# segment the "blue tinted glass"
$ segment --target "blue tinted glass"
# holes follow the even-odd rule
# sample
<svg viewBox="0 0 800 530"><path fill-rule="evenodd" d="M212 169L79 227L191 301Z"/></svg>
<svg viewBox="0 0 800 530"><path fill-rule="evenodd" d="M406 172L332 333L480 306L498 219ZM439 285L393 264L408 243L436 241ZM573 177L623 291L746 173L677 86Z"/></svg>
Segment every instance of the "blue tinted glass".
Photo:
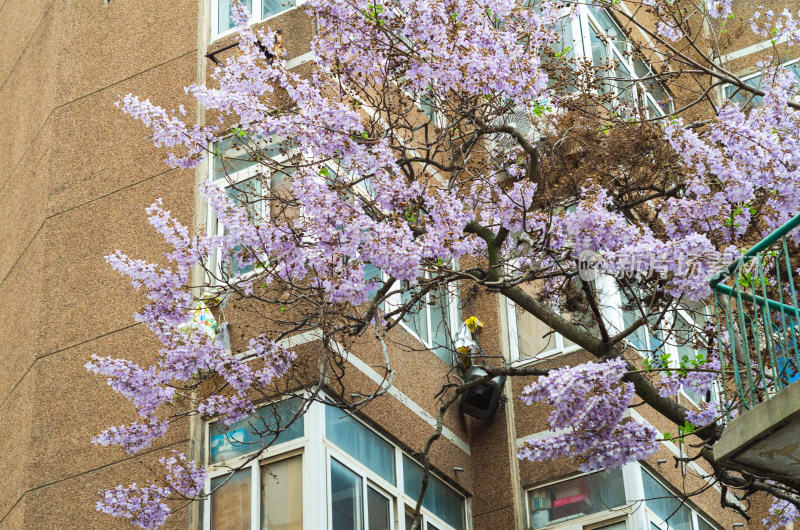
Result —
<svg viewBox="0 0 800 530"><path fill-rule="evenodd" d="M434 353L448 365L452 365L452 342L449 313L449 296L445 289L440 289L431 294L432 302L430 309L431 328L433 336L431 341Z"/></svg>
<svg viewBox="0 0 800 530"><path fill-rule="evenodd" d="M692 530L692 523L691 510L647 472L642 469L642 480L646 506L663 519L675 530Z"/></svg>
<svg viewBox="0 0 800 530"><path fill-rule="evenodd" d="M395 485L394 454L394 448L368 428L338 408L328 405L326 409L326 438L334 443L355 459L363 464L390 483Z"/></svg>
<svg viewBox="0 0 800 530"><path fill-rule="evenodd" d="M231 136L214 143L214 150L213 165L214 180L220 179L258 164L254 159L256 151L260 157L275 158L281 155L281 150L285 151L288 147L285 141L276 141L268 143L254 140L243 140L235 136Z"/></svg>
<svg viewBox="0 0 800 530"><path fill-rule="evenodd" d="M364 277L365 281L369 282L370 280L374 281L372 289L370 289L369 293L369 297L375 296L380 288L382 281L381 275L381 271L376 267L370 263L369 263L364 266Z"/></svg>
<svg viewBox="0 0 800 530"><path fill-rule="evenodd" d="M423 297L420 301L415 304L403 317L403 322L418 335L421 340L427 344L431 341L428 332L428 314L427 305L425 301L427 297ZM412 290L407 288L401 295L401 303L406 305L412 298Z"/></svg>
<svg viewBox="0 0 800 530"><path fill-rule="evenodd" d="M218 0L218 32L221 33L226 31L235 27L231 16L232 4L232 0ZM241 0L241 2L246 8L248 13L252 13L252 0Z"/></svg>
<svg viewBox="0 0 800 530"><path fill-rule="evenodd" d="M362 491L361 478L335 459L331 459L331 503L332 527L338 530L363 530Z"/></svg>
<svg viewBox="0 0 800 530"><path fill-rule="evenodd" d="M296 6L296 0L262 0L262 18L266 18L273 16Z"/></svg>
<svg viewBox="0 0 800 530"><path fill-rule="evenodd" d="M262 219L262 212L264 201L262 193L262 183L260 177L253 177L226 188L226 195L238 206L242 206L246 207L248 219L252 225L257 225ZM249 263L245 264L241 263L234 257L232 257L230 267L229 274L234 275L247 273L253 271L253 265ZM241 245L236 245L233 250L237 253L241 252L243 248Z"/></svg>
<svg viewBox="0 0 800 530"><path fill-rule="evenodd" d="M287 427L285 425L299 409L303 402L300 398L293 398L260 408L248 418L226 427L222 422L217 422L211 425L209 431L209 459L212 464L228 459L254 452L270 445L275 445L299 438L304 435L304 417L300 417ZM275 430L284 429L275 437Z"/></svg>
<svg viewBox="0 0 800 530"><path fill-rule="evenodd" d="M463 497L449 487L436 477L431 476L423 499L422 505L438 517L458 530L463 530L465 526L464 516L465 508L465 501ZM422 467L410 458L403 454L404 492L415 500L419 494L423 473Z"/></svg>

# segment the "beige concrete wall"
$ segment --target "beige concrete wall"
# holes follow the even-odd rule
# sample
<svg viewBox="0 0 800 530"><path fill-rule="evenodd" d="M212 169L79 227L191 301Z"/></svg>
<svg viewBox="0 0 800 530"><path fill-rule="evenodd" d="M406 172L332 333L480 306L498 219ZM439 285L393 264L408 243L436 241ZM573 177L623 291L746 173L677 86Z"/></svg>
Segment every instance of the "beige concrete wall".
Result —
<svg viewBox="0 0 800 530"><path fill-rule="evenodd" d="M187 430L180 425L158 446L137 457L116 449L96 449L89 440L100 429L132 419L132 406L109 390L104 379L87 372L84 366L92 354L146 359L157 350L151 334L131 319L143 300L102 258L118 248L147 259L156 259L163 244L148 224L144 209L160 196L183 221L192 223L193 173L166 170L160 154L145 140L145 129L112 106L117 96L132 92L170 106L181 102L193 107L181 88L195 80L197 1L187 0L159 4L125 1L44 0L37 2L5 1L0 6L0 136L0 292L6 308L6 337L0 344L0 464L7 475L0 490L0 528L105 528L129 526L95 510L98 489L147 478L146 464L153 464L164 447L184 447ZM178 516L172 527L185 527Z"/></svg>

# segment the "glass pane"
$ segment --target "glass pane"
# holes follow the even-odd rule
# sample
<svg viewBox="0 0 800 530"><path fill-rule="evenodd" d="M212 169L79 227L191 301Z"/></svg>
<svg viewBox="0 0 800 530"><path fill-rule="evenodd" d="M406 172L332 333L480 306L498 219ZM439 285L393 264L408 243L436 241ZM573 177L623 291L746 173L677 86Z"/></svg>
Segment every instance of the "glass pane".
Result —
<svg viewBox="0 0 800 530"><path fill-rule="evenodd" d="M413 526L414 519L413 517L413 513L409 513L407 510L405 513L405 530L411 530Z"/></svg>
<svg viewBox="0 0 800 530"><path fill-rule="evenodd" d="M601 80L606 77L606 73L604 69L608 59L608 51L606 43L601 38L597 30L591 25L589 27L591 55L594 67L601 69L597 73L601 91L607 91L609 88L607 84Z"/></svg>
<svg viewBox="0 0 800 530"><path fill-rule="evenodd" d="M264 200L262 192L262 180L260 176L256 176L231 185L225 188L227 197L231 199L236 206L242 206L246 207L248 219L251 224L256 224L261 221L262 217L263 205Z"/></svg>
<svg viewBox="0 0 800 530"><path fill-rule="evenodd" d="M245 206L249 222L254 225L259 224L263 218L263 211L264 199L262 193L262 184L261 177L255 177L241 181L226 188L226 194L233 202L236 206ZM247 265L240 263L236 257L231 257L230 267L226 272L231 275L244 274L253 270L253 265L249 263ZM236 253L241 252L244 247L238 245L233 248Z"/></svg>
<svg viewBox="0 0 800 530"><path fill-rule="evenodd" d="M431 323L431 329L433 334L432 345L434 353L443 361L448 365L452 365L452 340L450 326L449 310L450 306L450 299L446 289L439 289L430 295L431 301L429 308Z"/></svg>
<svg viewBox="0 0 800 530"><path fill-rule="evenodd" d="M408 327L416 333L423 342L430 345L430 338L428 332L428 309L425 297L419 302L404 316L403 321ZM407 304L412 298L412 293L410 289L406 289L401 296L401 304Z"/></svg>
<svg viewBox="0 0 800 530"><path fill-rule="evenodd" d="M261 526L262 530L303 530L303 523L302 504L303 500L302 481L302 457L300 455L280 461L270 463L261 467L261 493L262 519Z"/></svg>
<svg viewBox="0 0 800 530"><path fill-rule="evenodd" d="M368 487L367 499L368 515L368 530L390 530L391 526L390 517L390 500L372 488Z"/></svg>
<svg viewBox="0 0 800 530"><path fill-rule="evenodd" d="M247 468L230 475L214 478L210 481L213 493L211 497L211 525L214 530L242 530L250 528L251 488L251 470Z"/></svg>
<svg viewBox="0 0 800 530"><path fill-rule="evenodd" d="M420 96L420 108L425 116L435 125L438 125L437 115L435 106L435 99L433 93L427 93Z"/></svg>
<svg viewBox="0 0 800 530"><path fill-rule="evenodd" d="M621 470L618 469L580 477L528 492L531 527L540 528L559 521L600 512L624 505L626 501L623 476Z"/></svg>
<svg viewBox="0 0 800 530"><path fill-rule="evenodd" d="M520 307L515 305L516 309L518 343L520 359L528 359L535 358L541 354L555 350L557 345L555 335L550 327ZM530 284L522 284L522 289L528 294L535 296L537 295L535 287Z"/></svg>
<svg viewBox="0 0 800 530"><path fill-rule="evenodd" d="M296 6L295 0L262 0L262 18L266 18L273 16Z"/></svg>
<svg viewBox="0 0 800 530"><path fill-rule="evenodd" d="M369 292L369 297L374 297L377 293L381 286L382 282L382 276L381 271L377 267L370 263L364 264L363 272L365 281L369 282L372 281L373 288Z"/></svg>
<svg viewBox="0 0 800 530"><path fill-rule="evenodd" d="M426 530L438 530L440 529L436 526L429 522L428 522L426 526Z"/></svg>
<svg viewBox="0 0 800 530"><path fill-rule="evenodd" d="M346 416L344 411L332 406L326 406L326 437L350 455L390 483L395 485L394 458L394 448L368 428L350 416Z"/></svg>
<svg viewBox="0 0 800 530"><path fill-rule="evenodd" d="M642 477L645 501L646 506L662 519L666 521L673 530L692 530L692 523L691 510L647 472L642 469Z"/></svg>
<svg viewBox="0 0 800 530"><path fill-rule="evenodd" d="M634 84L631 79L631 76L627 67L621 62L619 57L614 57L619 62L615 70L615 76L617 79L617 87L619 96L621 103L630 106L634 106Z"/></svg>
<svg viewBox="0 0 800 530"><path fill-rule="evenodd" d="M698 530L716 530L712 525L707 522L701 517L698 515L697 519L698 523Z"/></svg>
<svg viewBox="0 0 800 530"><path fill-rule="evenodd" d="M574 57L575 53L574 49L575 45L573 36L572 23L568 17L561 19L561 29L560 33L561 37L553 46L554 51L558 57L562 57L569 58Z"/></svg>
<svg viewBox="0 0 800 530"><path fill-rule="evenodd" d="M421 505L448 524L459 530L463 530L465 526L464 518L465 504L464 498L436 477L431 476ZM422 467L404 454L403 457L404 490L406 494L413 498L417 498L420 490L423 473Z"/></svg>
<svg viewBox="0 0 800 530"><path fill-rule="evenodd" d="M218 12L219 15L218 20L218 32L221 33L235 27L235 25L231 19L232 0L219 0L218 3L219 7ZM241 2L247 9L247 13L252 13L252 0L242 0Z"/></svg>
<svg viewBox="0 0 800 530"><path fill-rule="evenodd" d="M675 323L673 333L677 351L678 357L681 363L688 364L697 357L697 351L694 349L695 339L694 327L683 317L676 313L675 316ZM696 392L689 384L683 387L684 392L694 403L698 404L703 401L705 396Z"/></svg>
<svg viewBox="0 0 800 530"><path fill-rule="evenodd" d="M362 511L362 478L334 459L331 459L331 495L332 527L338 530L363 530Z"/></svg>
<svg viewBox="0 0 800 530"><path fill-rule="evenodd" d="M607 36L609 44L617 49L621 53L626 53L626 38L620 30L617 24L605 9L590 7L588 7L598 23L603 33Z"/></svg>
<svg viewBox="0 0 800 530"><path fill-rule="evenodd" d="M304 420L302 416L287 427L286 424L303 404L301 398L292 398L260 408L250 417L226 427L222 422L216 422L210 425L209 438L210 461L212 464L259 450L271 444L276 445L304 436ZM283 429L276 437L275 430Z"/></svg>
<svg viewBox="0 0 800 530"><path fill-rule="evenodd" d="M252 140L244 140L234 135L214 143L213 172L214 181L225 178L257 164L254 158L258 156L265 158L276 158L291 147L285 140L274 141Z"/></svg>
<svg viewBox="0 0 800 530"><path fill-rule="evenodd" d="M650 524L650 529L653 530L662 530L661 528L656 525L656 524L651 521Z"/></svg>

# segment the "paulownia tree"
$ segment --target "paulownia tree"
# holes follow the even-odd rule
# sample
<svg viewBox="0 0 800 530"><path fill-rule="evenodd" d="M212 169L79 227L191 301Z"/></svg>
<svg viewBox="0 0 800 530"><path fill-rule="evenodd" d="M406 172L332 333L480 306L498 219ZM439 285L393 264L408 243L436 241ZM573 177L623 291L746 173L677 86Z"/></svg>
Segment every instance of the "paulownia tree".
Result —
<svg viewBox="0 0 800 530"><path fill-rule="evenodd" d="M287 70L271 30L252 30L237 5L239 50L213 70L211 85L186 88L211 117L205 125L187 124L185 109L170 112L130 94L120 99L121 109L150 128L154 145L168 149L168 165L188 169L213 156L222 167L245 163L256 169L248 182L209 181L200 188L220 229L210 234L180 224L159 199L148 211L151 223L170 246L165 267L116 253L106 259L147 295L150 303L136 315L163 343L155 361L146 367L125 359L94 358L87 366L133 403L142 419L100 432L93 441L138 453L166 433L175 418L201 414L229 424L246 417L305 361L282 340L303 332L318 331L322 350L314 381L304 378L305 400L319 399L323 381L334 390L344 379L345 364L336 345L369 340L385 355L385 382L372 393L353 397L342 389L339 406L354 410L385 392L394 375L387 351L394 327L449 293L497 293L597 359L593 362L551 370L488 363L485 376L465 384L454 370L442 388L439 427L418 457L428 472L428 451L440 433L444 413L466 390L494 376L539 376L523 393L523 401L550 404L553 436L528 442L518 456L531 461L573 456L584 471L614 468L654 453L663 435L622 415L630 405L644 402L703 443L700 454L723 487L746 495L759 490L775 496L770 526L794 519L800 502L799 485L777 482L717 465L711 449L725 427L717 421L738 405L703 401L698 409L685 409L673 397L681 386L705 394L733 349L714 326L698 326L687 335L675 330L677 308L691 311L710 296L709 279L719 266L800 211L800 124L794 79L778 67L780 56L765 64L760 87L745 83L713 59L731 12L730 1L599 1L584 8L612 12L621 27L601 38L642 69L633 76L612 54L586 59L560 43L562 25L580 9L574 2L513 0L310 0L305 7L319 24L312 43L316 66L302 74ZM170 514L169 500L202 498L206 470L180 453L164 459L160 478L149 485L121 486L103 493L97 508L146 528L162 525ZM248 341L248 357L235 356L210 335L188 324L199 297L209 306L247 304L267 325ZM703 349L695 363L674 367L651 346L644 356L630 355L642 326ZM754 31L769 38L797 41L793 16L760 11L750 20ZM605 316L604 287L621 290L632 320L614 327ZM724 84L734 88L744 103L715 104L711 95ZM580 274L587 261L602 261L606 276ZM435 347L454 349L450 337Z"/></svg>

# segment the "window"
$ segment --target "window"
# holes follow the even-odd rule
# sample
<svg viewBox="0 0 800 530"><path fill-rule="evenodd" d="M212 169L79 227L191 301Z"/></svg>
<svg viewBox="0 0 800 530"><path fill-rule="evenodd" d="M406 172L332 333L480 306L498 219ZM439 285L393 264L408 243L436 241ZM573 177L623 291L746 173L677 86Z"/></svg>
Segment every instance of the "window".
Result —
<svg viewBox="0 0 800 530"><path fill-rule="evenodd" d="M511 362L519 364L577 350L581 348L565 338L528 312L518 307L510 300L506 298L506 317L508 329L508 349ZM524 284L519 286L530 295L536 296L536 288L530 284Z"/></svg>
<svg viewBox="0 0 800 530"><path fill-rule="evenodd" d="M250 14L250 23L258 22L279 14L295 7L303 1L301 0L240 0ZM212 32L215 37L219 37L232 31L236 27L231 18L232 0L212 0L212 15L213 25Z"/></svg>
<svg viewBox="0 0 800 530"><path fill-rule="evenodd" d="M219 422L208 425L208 460L209 478L206 488L214 492L208 502L205 528L224 529L259 528L267 530L303 530L303 454L299 451L305 431L303 415L287 427L285 426L303 404L299 399L289 399L261 408L252 416L226 427ZM264 448L272 443L264 458L245 464L248 455ZM273 433L279 428L285 428L277 437ZM231 470L244 464L242 468L231 474Z"/></svg>
<svg viewBox="0 0 800 530"><path fill-rule="evenodd" d="M421 480L421 467L400 449L364 424L340 409L321 403L312 403L304 413L276 437L273 433L276 426L283 426L305 403L298 397L261 407L250 417L227 427L215 422L208 423L207 461L209 473L206 489L214 492L206 502L204 529L225 529L260 528L268 530L409 530L411 526L406 524L416 502ZM466 498L436 477L432 475L422 505L423 528L434 530L466 530ZM263 451L251 462L247 462L255 451Z"/></svg>
<svg viewBox="0 0 800 530"><path fill-rule="evenodd" d="M527 497L530 527L541 528L574 518L591 515L621 507L626 504L625 487L622 471L618 469L583 476L528 491ZM615 528L616 522L609 526L601 526L601 528Z"/></svg>
<svg viewBox="0 0 800 530"><path fill-rule="evenodd" d="M437 97L434 91L432 89L419 96L419 107L422 112L430 121L434 126L439 127L445 122L443 116L437 105Z"/></svg>
<svg viewBox="0 0 800 530"><path fill-rule="evenodd" d="M682 365L690 367L692 362L705 353L697 347L703 343L703 338L699 334L704 327L709 315L707 307L697 304L682 304L681 306L670 309L661 320L656 330L655 326L661 314L661 310L653 310L654 315L648 315L649 322L647 326L641 326L627 338L631 344L641 355L654 361L660 361L659 357L663 355L670 356L665 368L678 368ZM629 302L624 292L620 291L622 303L622 318L624 327L628 328L641 318L642 313L633 303ZM697 406L709 396L700 394L688 385L681 388L682 395ZM711 389L711 401L715 400L717 396L716 384Z"/></svg>
<svg viewBox="0 0 800 530"><path fill-rule="evenodd" d="M556 53L572 57L577 55L590 59L602 80L599 88L601 92L614 95L618 103L631 107L640 107L650 119L673 111L672 99L661 84L656 80L654 71L642 58L632 59L632 49L624 32L607 10L588 6L578 6L579 12L571 23L566 19L562 24L564 28L563 44L555 48Z"/></svg>
<svg viewBox="0 0 800 530"><path fill-rule="evenodd" d="M760 96L754 96L749 92L740 89L732 85L726 85L724 89L725 98L732 100L742 105L750 101L753 106L757 106L761 104L763 98ZM761 88L762 80L762 72L757 73L742 77L742 80L745 84L755 88ZM800 59L795 59L781 65L791 72L799 82L800 80Z"/></svg>
<svg viewBox="0 0 800 530"><path fill-rule="evenodd" d="M460 321L456 295L452 293L445 287L441 287L426 294L403 318L402 325L415 336L438 357L450 367L453 363L453 356L452 338L456 331L454 325ZM412 290L406 288L400 296L398 305L408 303L412 296Z"/></svg>
<svg viewBox="0 0 800 530"><path fill-rule="evenodd" d="M245 206L250 223L257 225L270 219L270 198L275 191L287 185L290 171L271 171L265 164L258 162L258 158L269 158L277 162L285 161L288 157L281 153L285 148L285 142L247 141L233 136L216 143L213 147L213 160L210 178L224 187L227 195L237 206ZM261 257L255 255L256 249L252 249L252 253L243 252L244 260L233 257L223 264L220 249L208 265L210 277L209 284L227 280L235 275L246 274L253 271L255 262ZM221 235L225 233L225 228L217 218L214 211L209 207L207 222L207 234L212 235ZM238 246L233 250L238 253L244 249Z"/></svg>
<svg viewBox="0 0 800 530"><path fill-rule="evenodd" d="M645 511L649 523L648 527L652 530L713 530L717 528L705 519L695 510L664 486L650 473L641 467L641 477L643 488L643 499L645 499Z"/></svg>
<svg viewBox="0 0 800 530"><path fill-rule="evenodd" d="M631 463L620 469L584 475L537 487L526 492L529 529L578 530L630 530L634 528L645 528L649 530L718 530L717 526L687 502L682 502L682 498L661 484L660 480L638 463Z"/></svg>
<svg viewBox="0 0 800 530"><path fill-rule="evenodd" d="M659 323L660 312L649 309L646 297L639 295L639 302L642 306L641 310L636 300L631 300L624 291L620 290L623 325L625 330L644 316L648 317L648 323L638 328L628 338L631 344L643 356L652 360L656 359L664 353L664 346L659 331L653 328L658 324L662 328L664 323ZM643 316L643 311L647 314Z"/></svg>

